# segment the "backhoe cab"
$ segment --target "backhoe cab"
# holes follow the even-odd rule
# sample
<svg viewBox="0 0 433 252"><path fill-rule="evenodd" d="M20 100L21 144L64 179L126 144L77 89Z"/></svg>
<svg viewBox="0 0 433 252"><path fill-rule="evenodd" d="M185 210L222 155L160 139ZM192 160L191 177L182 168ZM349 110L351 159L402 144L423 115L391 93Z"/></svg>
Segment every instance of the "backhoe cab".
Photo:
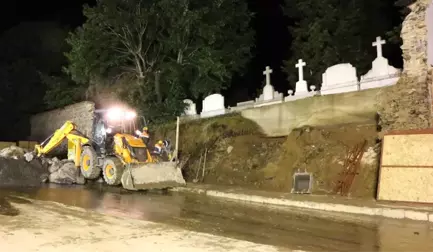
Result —
<svg viewBox="0 0 433 252"><path fill-rule="evenodd" d="M35 146L35 150L38 156L49 153L54 148L58 146L66 138L68 141L68 159L74 160L76 166L80 168L81 172L86 179L96 179L102 175L106 183L110 185L117 185L122 184L124 188L132 190L158 188L162 188L185 185L185 181L176 162L172 160L172 155L169 151L168 141L162 141L166 143L163 148L167 158L162 159L160 153L155 155L153 151L153 147L149 148L141 138L136 135L137 131L146 123L143 117L138 117L134 111L118 108L114 108L106 110L96 110L94 118L93 140L78 131L76 126L73 122L68 121L57 131L40 145Z"/></svg>

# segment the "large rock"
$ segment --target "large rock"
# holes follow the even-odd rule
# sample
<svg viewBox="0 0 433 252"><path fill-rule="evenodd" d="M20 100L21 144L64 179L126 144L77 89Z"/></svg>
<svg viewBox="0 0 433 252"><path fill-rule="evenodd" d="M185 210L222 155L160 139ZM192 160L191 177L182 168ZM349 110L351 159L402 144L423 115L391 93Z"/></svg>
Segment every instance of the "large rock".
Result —
<svg viewBox="0 0 433 252"><path fill-rule="evenodd" d="M58 159L54 158L51 162L51 163L48 169L49 169L50 173L49 178L49 182L53 183L62 184L85 184L85 180L83 176L80 174L80 170L76 167L75 167L74 163L68 160L64 160L60 161Z"/></svg>

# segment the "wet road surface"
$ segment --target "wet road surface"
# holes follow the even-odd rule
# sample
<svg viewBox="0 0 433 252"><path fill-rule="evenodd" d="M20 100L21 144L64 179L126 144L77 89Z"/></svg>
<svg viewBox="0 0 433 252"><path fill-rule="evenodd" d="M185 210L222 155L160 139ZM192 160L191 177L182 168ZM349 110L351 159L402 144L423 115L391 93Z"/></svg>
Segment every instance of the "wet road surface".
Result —
<svg viewBox="0 0 433 252"><path fill-rule="evenodd" d="M125 217L173 225L189 230L201 232L264 244L309 251L433 251L433 228L431 224L408 221L402 221L365 217L356 217L345 215L276 207L270 208L251 204L227 201L191 194L182 194L166 192L128 192L119 188L105 187L98 185L90 187L68 187L50 185L44 188L10 189L4 189L0 191L0 206L0 214L19 215L13 208L8 208L7 201L19 203L26 203L22 199L15 196L47 201L51 201L91 210L108 215Z"/></svg>

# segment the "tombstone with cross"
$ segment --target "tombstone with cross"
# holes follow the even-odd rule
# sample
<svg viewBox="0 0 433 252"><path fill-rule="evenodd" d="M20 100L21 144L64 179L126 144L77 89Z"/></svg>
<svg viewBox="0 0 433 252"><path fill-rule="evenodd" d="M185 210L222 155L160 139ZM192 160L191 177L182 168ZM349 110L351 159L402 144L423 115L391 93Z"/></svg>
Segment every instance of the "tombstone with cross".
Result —
<svg viewBox="0 0 433 252"><path fill-rule="evenodd" d="M296 91L294 96L291 94L293 94L293 90L289 90L288 93L290 95L285 97L285 101L291 101L306 98L314 95L314 92L309 92L308 89L307 82L304 80L303 69L306 65L306 61L305 63L302 59L299 59L297 64L295 64L295 67L298 68L298 80L296 83Z"/></svg>
<svg viewBox="0 0 433 252"><path fill-rule="evenodd" d="M376 47L377 58L372 62L372 66L371 70L361 77L360 84L360 89L363 90L372 88L376 88L386 86L393 85L397 83L401 71L395 68L389 64L388 60L383 56L382 47L387 42L380 37L376 37L376 41L372 43L372 47Z"/></svg>
<svg viewBox="0 0 433 252"><path fill-rule="evenodd" d="M263 93L258 97L260 98L256 98L255 105L253 106L258 107L266 105L271 105L273 104L282 102L283 98L283 95L276 91L275 90L273 86L271 84L271 80L270 76L273 72L273 70L268 66L267 65L264 72L263 70L263 75L267 76L266 77L266 83L263 89Z"/></svg>
<svg viewBox="0 0 433 252"><path fill-rule="evenodd" d="M377 53L377 58L383 58L382 45L386 44L386 41L381 39L381 38L379 35L377 38L376 36L376 41L371 44L375 47L376 47Z"/></svg>
<svg viewBox="0 0 433 252"><path fill-rule="evenodd" d="M296 93L306 93L308 92L307 83L304 79L303 71L303 67L307 66L306 65L306 61L305 63L302 59L299 59L297 65L296 63L295 67L298 68L298 76L299 78L297 82L296 83Z"/></svg>
<svg viewBox="0 0 433 252"><path fill-rule="evenodd" d="M274 97L274 93L275 91L272 85L271 86L271 81L270 76L273 72L273 70L268 66L266 66L265 70L262 74L266 76L266 83L263 89L263 98L265 101L270 100L272 100Z"/></svg>

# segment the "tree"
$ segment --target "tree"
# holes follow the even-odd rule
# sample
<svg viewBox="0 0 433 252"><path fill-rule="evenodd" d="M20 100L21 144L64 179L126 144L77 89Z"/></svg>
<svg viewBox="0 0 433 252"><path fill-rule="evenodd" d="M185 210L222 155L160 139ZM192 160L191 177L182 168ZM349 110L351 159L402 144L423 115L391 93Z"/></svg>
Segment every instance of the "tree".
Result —
<svg viewBox="0 0 433 252"><path fill-rule="evenodd" d="M376 56L371 44L377 36L383 36L392 26L391 22L384 14L389 1L365 0L352 0L348 1L330 0L301 0L293 1L287 0L284 9L286 15L294 21L289 30L293 38L292 44L290 50L290 57L285 63L284 70L289 76L289 81L294 84L297 80L297 69L294 67L298 59L302 59L307 62L306 72L306 76L311 84L319 85L321 82L321 76L329 66L340 63L352 63L357 69L359 74L365 73L371 66L371 62Z"/></svg>
<svg viewBox="0 0 433 252"><path fill-rule="evenodd" d="M95 89L99 85L110 85L122 83L118 95L132 104L142 108L143 112L151 112L170 116L177 115L183 111L183 99L190 95L197 97L227 88L230 79L235 72L242 71L243 67L250 57L249 53L253 34L249 27L251 15L247 9L247 4L242 1L221 0L217 1L182 0L162 0L146 1L124 0L99 0L94 8L85 6L84 13L87 18L86 23L72 34L67 40L72 49L67 55L69 64L66 70L75 82L89 84L89 89Z"/></svg>

